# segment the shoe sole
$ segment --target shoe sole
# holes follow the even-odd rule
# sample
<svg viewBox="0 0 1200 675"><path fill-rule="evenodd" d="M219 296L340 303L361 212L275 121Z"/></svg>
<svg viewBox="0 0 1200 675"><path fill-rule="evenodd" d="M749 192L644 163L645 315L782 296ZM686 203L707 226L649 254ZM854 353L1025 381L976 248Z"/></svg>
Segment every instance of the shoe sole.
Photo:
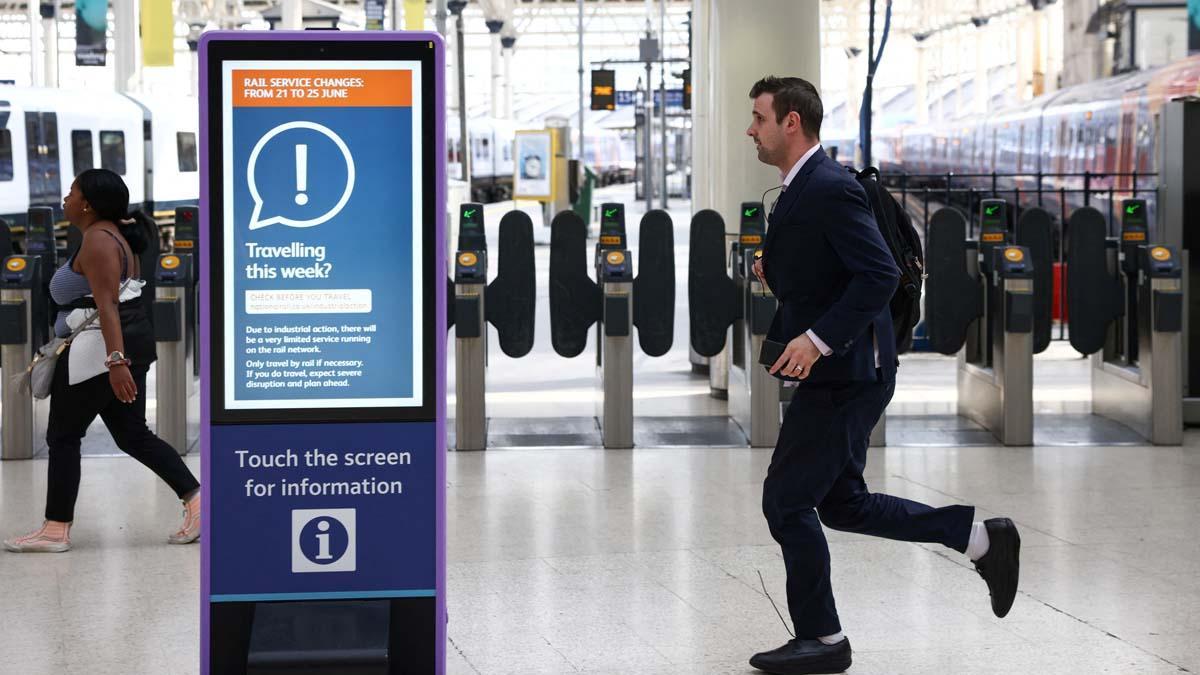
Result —
<svg viewBox="0 0 1200 675"><path fill-rule="evenodd" d="M70 551L70 544L62 544L40 545L37 547L24 547L4 542L4 547L6 551L17 553L58 553Z"/></svg>
<svg viewBox="0 0 1200 675"><path fill-rule="evenodd" d="M772 675L835 675L847 671L851 666L852 660L847 659L844 663L820 663L810 666L790 668L779 668L767 665L761 665L752 658L749 662L752 667Z"/></svg>
<svg viewBox="0 0 1200 675"><path fill-rule="evenodd" d="M993 603L993 612L999 618L1004 618L1009 612L1015 600L1019 585L1019 572L1020 568L1019 557L1021 543L1019 533L1011 519L1004 518L1003 522L1012 534L1011 542L1006 542L1007 555L1014 570L1013 574L1011 594L1006 593L1006 602L998 606Z"/></svg>
<svg viewBox="0 0 1200 675"><path fill-rule="evenodd" d="M168 538L168 543L172 545L184 545L191 544L197 542L200 538L200 534L197 533L196 535L189 538L179 539L172 537Z"/></svg>

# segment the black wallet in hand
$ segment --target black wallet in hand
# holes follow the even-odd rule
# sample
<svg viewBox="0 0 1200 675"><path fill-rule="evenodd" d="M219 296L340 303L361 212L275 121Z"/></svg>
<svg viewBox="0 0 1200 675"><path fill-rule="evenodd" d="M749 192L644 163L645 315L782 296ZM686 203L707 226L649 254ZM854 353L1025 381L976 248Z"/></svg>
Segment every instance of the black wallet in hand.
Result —
<svg viewBox="0 0 1200 675"><path fill-rule="evenodd" d="M764 339L757 362L769 371L770 369L782 355L787 346L786 344ZM778 371L772 376L784 381L797 382L801 381L798 377L781 375L782 371Z"/></svg>

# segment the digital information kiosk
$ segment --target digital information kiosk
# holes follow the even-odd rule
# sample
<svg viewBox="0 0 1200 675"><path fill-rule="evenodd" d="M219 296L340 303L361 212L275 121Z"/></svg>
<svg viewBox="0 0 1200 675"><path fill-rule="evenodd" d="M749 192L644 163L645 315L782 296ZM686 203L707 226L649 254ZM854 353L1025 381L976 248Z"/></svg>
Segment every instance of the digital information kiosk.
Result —
<svg viewBox="0 0 1200 675"><path fill-rule="evenodd" d="M201 40L202 187L201 282L203 532L201 672L225 675L293 669L305 673L442 673L445 661L445 425L444 48L439 36L429 33L213 32Z"/></svg>

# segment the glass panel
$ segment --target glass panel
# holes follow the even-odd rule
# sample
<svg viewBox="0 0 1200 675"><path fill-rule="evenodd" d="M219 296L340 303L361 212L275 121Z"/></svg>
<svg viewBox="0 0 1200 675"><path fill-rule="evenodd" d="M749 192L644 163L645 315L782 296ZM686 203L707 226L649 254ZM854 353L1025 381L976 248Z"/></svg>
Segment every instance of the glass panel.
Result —
<svg viewBox="0 0 1200 675"><path fill-rule="evenodd" d="M102 168L111 170L120 175L125 175L126 171L125 142L124 133L120 131L100 131L101 163Z"/></svg>
<svg viewBox="0 0 1200 675"><path fill-rule="evenodd" d="M87 170L94 168L94 158L92 140L92 136L90 130L72 130L71 135L73 166L74 175L77 176Z"/></svg>

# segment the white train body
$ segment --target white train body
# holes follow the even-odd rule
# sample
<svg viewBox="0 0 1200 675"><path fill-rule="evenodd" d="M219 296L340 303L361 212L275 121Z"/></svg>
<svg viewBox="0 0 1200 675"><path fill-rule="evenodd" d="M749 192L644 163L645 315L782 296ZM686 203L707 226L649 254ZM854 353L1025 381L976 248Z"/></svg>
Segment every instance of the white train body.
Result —
<svg viewBox="0 0 1200 675"><path fill-rule="evenodd" d="M50 206L61 219L61 203L75 176L88 168L108 168L123 176L129 189L131 208L141 208L169 220L175 206L199 203L198 110L195 99L163 101L100 91L0 86L0 216L14 227L23 227L29 207Z"/></svg>

